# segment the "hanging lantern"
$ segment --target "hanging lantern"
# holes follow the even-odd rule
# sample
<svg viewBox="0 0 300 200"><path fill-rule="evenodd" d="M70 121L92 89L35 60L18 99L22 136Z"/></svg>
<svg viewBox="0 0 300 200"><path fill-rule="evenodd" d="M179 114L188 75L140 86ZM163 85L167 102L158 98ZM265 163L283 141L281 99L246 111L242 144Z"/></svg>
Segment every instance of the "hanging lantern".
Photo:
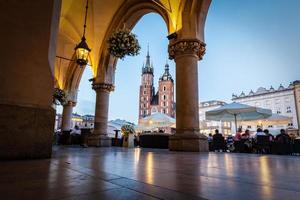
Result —
<svg viewBox="0 0 300 200"><path fill-rule="evenodd" d="M89 52L92 50L88 47L88 45L84 36L83 36L81 41L78 45L77 44L75 48L76 56L76 61L78 65L83 66L87 65L88 61Z"/></svg>
<svg viewBox="0 0 300 200"><path fill-rule="evenodd" d="M86 2L85 16L84 23L83 29L84 27L83 34L83 35L80 43L76 45L75 49L76 57L76 63L81 66L84 66L88 64L88 61L89 53L91 50L88 46L88 45L86 41L85 35L86 29L86 25L88 10L88 0Z"/></svg>

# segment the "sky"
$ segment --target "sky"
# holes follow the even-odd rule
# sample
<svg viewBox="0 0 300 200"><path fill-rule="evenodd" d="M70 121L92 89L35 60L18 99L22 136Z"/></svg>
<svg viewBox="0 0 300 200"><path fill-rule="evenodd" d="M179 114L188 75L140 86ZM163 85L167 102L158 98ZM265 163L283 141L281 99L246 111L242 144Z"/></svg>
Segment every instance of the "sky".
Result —
<svg viewBox="0 0 300 200"><path fill-rule="evenodd" d="M239 94L243 91L247 94L251 89L255 91L262 86L268 89L272 86L277 89L281 83L285 86L295 80L300 80L300 0L213 0L208 13L205 28L205 43L207 44L206 53L203 60L198 62L199 70L199 89L200 101L219 100L230 102L232 93ZM147 14L138 23L133 30L138 37L141 48L140 55L133 57L127 57L123 60L119 60L117 66L115 80L116 89L110 96L109 119L124 119L136 123L138 118L138 106L139 88L141 80L141 70L147 51L147 44L149 44L151 60L153 61L155 86L157 86L158 78L162 75L165 63L169 62L171 74L175 78L175 62L168 59L167 48L168 44L166 24L158 14ZM82 114L94 114L95 106L95 93L92 89L88 79L92 78L91 69L86 68L79 87L78 102L73 111Z"/></svg>

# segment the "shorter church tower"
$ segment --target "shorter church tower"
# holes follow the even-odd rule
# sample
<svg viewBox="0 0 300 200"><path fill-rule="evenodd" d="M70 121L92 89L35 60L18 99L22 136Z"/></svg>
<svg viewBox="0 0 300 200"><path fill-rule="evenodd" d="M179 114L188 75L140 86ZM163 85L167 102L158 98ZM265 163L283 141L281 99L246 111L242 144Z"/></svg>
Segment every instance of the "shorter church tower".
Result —
<svg viewBox="0 0 300 200"><path fill-rule="evenodd" d="M142 70L141 82L139 96L139 120L151 114L151 101L153 97L155 92L154 89L154 83L153 81L154 77L153 73L154 71L153 67L150 63L149 47L148 50L146 58L146 63L147 64L143 65Z"/></svg>
<svg viewBox="0 0 300 200"><path fill-rule="evenodd" d="M165 70L162 76L160 77L159 82L158 94L159 96L159 112L162 113L163 113L171 117L175 118L175 112L174 93L174 81L169 71L169 67L168 63L166 63L165 68Z"/></svg>

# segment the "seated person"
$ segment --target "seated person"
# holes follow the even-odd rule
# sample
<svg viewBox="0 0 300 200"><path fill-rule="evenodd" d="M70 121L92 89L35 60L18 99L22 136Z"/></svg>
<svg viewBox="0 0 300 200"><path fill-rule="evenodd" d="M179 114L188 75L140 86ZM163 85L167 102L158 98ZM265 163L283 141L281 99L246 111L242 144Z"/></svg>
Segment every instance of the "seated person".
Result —
<svg viewBox="0 0 300 200"><path fill-rule="evenodd" d="M212 134L210 133L209 132L208 138L208 142L212 142L213 140Z"/></svg>
<svg viewBox="0 0 300 200"><path fill-rule="evenodd" d="M256 134L255 133L255 138L258 136L265 136L265 134L261 128L258 128Z"/></svg>
<svg viewBox="0 0 300 200"><path fill-rule="evenodd" d="M268 129L266 129L262 132L264 132L266 136L269 136L269 140L270 142L274 141L274 136L271 134L270 134Z"/></svg>
<svg viewBox="0 0 300 200"><path fill-rule="evenodd" d="M80 139L81 131L78 125L75 125L74 130L73 128L70 134L71 136L71 143L74 144L78 144L80 143Z"/></svg>
<svg viewBox="0 0 300 200"><path fill-rule="evenodd" d="M246 139L250 139L250 133L248 129L247 130L246 128L245 133L242 134L241 139L245 140Z"/></svg>
<svg viewBox="0 0 300 200"><path fill-rule="evenodd" d="M221 133L220 134L218 128L217 130L216 128L215 133L213 136L213 140L222 138L223 140L223 137Z"/></svg>
<svg viewBox="0 0 300 200"><path fill-rule="evenodd" d="M238 130L236 134L235 135L234 140L236 141L240 141L241 140L242 130L241 128L238 128Z"/></svg>
<svg viewBox="0 0 300 200"><path fill-rule="evenodd" d="M78 125L75 125L74 130L73 128L70 134L73 135L80 135L81 134L81 130L80 130Z"/></svg>
<svg viewBox="0 0 300 200"><path fill-rule="evenodd" d="M284 144L289 144L291 140L290 136L288 135L284 129L281 129L280 132L280 134L276 136L275 140L277 143Z"/></svg>
<svg viewBox="0 0 300 200"><path fill-rule="evenodd" d="M213 145L215 150L225 150L225 142L224 138L221 133L220 134L218 128L217 130L216 128L215 133L213 136Z"/></svg>

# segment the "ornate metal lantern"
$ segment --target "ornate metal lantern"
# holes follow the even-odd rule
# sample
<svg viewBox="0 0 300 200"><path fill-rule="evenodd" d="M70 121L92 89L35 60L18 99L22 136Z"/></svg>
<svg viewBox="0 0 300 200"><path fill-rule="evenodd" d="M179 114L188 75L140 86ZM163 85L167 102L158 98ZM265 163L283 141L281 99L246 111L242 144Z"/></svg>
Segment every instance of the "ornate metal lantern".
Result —
<svg viewBox="0 0 300 200"><path fill-rule="evenodd" d="M86 27L87 16L88 10L88 0L87 0L86 5L85 16L84 25L84 29L82 38L80 43L76 45L75 49L76 55L76 61L78 65L83 66L87 65L88 61L89 54L91 50L88 46L87 42L86 41L85 35Z"/></svg>

